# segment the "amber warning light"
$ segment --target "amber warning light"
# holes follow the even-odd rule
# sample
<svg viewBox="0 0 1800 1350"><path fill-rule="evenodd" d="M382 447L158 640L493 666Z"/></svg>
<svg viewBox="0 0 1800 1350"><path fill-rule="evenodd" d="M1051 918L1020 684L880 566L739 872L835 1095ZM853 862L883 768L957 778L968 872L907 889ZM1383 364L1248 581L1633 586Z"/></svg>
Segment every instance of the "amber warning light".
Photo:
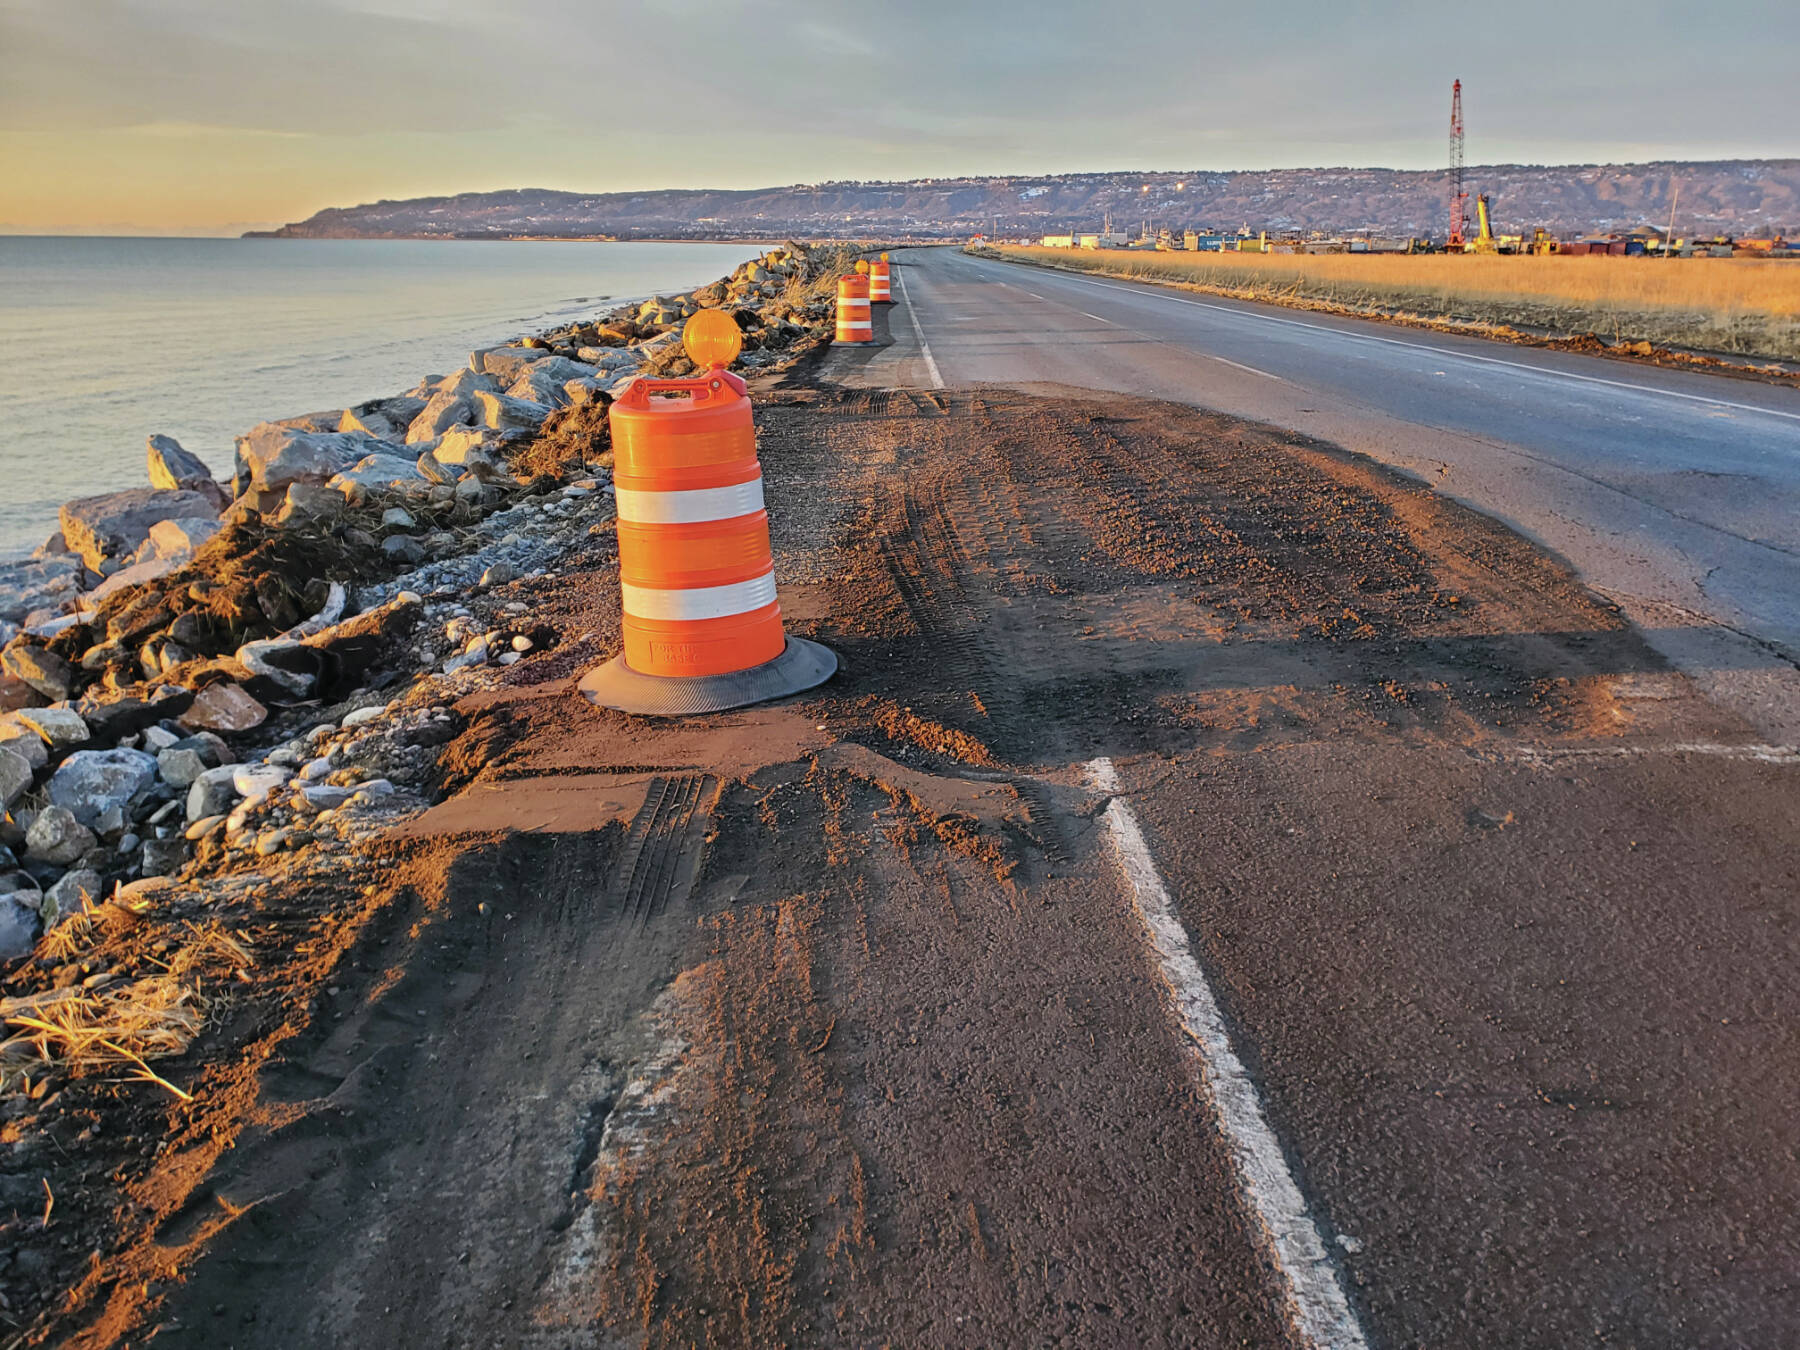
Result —
<svg viewBox="0 0 1800 1350"><path fill-rule="evenodd" d="M743 342L740 328L730 315L718 309L705 309L695 314L684 324L682 341L686 353L695 366L703 370L729 367L742 351Z"/></svg>

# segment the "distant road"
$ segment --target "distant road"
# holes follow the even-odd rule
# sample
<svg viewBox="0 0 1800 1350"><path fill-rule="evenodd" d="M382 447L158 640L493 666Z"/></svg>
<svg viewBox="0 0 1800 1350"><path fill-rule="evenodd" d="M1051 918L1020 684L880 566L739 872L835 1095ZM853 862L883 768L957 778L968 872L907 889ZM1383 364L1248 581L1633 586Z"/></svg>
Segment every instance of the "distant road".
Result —
<svg viewBox="0 0 1800 1350"><path fill-rule="evenodd" d="M1714 699L1748 718L1770 741L1800 742L1800 390L1316 314L985 260L943 247L898 254L905 301L890 314L890 344L863 357L861 379L894 384L1055 383L1194 403L1316 436L1413 472L1458 498L1513 525L1569 560L1589 584L1611 597Z"/></svg>

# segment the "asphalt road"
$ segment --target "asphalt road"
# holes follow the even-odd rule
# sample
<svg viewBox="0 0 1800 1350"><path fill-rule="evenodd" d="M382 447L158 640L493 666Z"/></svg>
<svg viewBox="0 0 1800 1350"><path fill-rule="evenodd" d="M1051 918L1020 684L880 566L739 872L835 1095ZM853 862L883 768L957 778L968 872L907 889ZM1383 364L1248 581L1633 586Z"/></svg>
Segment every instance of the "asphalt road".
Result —
<svg viewBox="0 0 1800 1350"><path fill-rule="evenodd" d="M1800 817L1795 736L1796 496L1800 400L1792 391L1307 316L990 263L945 250L903 255L897 305L879 313L874 348L834 350L821 375L853 387L942 390L965 454L1005 444L1002 384L1056 403L1074 386L1212 407L1364 451L1550 544L1592 589L1614 598L1637 627L1607 630L1609 612L1504 531L1392 504L1417 550L1447 549L1437 587L1465 586L1466 636L1419 636L1386 652L1392 666L1350 669L1380 644L1288 645L1280 633L1206 627L1241 607L1226 540L1277 539L1301 549L1320 614L1408 590L1358 556L1327 556L1358 532L1241 442L1209 459L1166 439L1154 404L1114 399L1089 417L1104 452L1061 463L1066 427L993 467L926 455L901 482L931 504L906 515L914 538L938 539L969 579L1012 576L1073 545L1082 562L1043 584L1048 596L1107 590L1103 561L1126 550L1143 575L1054 616L967 618L987 654L970 727L991 727L1010 698L1033 734L1004 757L1099 781L1114 794L1101 820L1239 1174L1259 1233L1281 1234L1285 1193L1325 1248L1264 1249L1285 1275L1333 1269L1351 1320L1288 1289L1297 1345L1749 1347L1785 1343L1800 1324L1799 1152L1781 1100L1791 1095ZM1214 493L1236 474L1287 505L1220 518ZM1157 611L1160 579L1189 576L1202 614ZM957 503L1003 491L1042 493L1037 512L1002 499L982 518ZM1510 671L1511 707L1466 683ZM1263 1145L1286 1161L1286 1177L1259 1191ZM1310 688L1341 704L1337 715L1287 702ZM1105 884L1099 857L1077 855L1074 874Z"/></svg>
<svg viewBox="0 0 1800 1350"><path fill-rule="evenodd" d="M892 312L888 345L860 360L863 379L911 386L1044 383L1125 392L1196 404L1318 437L1407 470L1568 559L1587 583L1614 600L1710 697L1745 716L1771 743L1800 743L1800 390L1471 339L972 258L953 248L899 253L904 305Z"/></svg>

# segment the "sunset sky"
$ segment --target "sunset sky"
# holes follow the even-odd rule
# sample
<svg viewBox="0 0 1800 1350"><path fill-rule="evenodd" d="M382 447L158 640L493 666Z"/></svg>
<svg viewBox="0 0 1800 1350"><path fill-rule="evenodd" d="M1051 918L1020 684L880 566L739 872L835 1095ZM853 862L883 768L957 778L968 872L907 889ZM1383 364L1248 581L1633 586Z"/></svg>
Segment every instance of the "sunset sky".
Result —
<svg viewBox="0 0 1800 1350"><path fill-rule="evenodd" d="M919 0L883 6L786 0L523 0L0 0L0 231L232 233L374 199L526 186L595 191L679 186L744 187L833 179L988 173L1350 165L1427 168L1444 162L1450 80L1464 79L1471 164L1800 155L1793 97L1796 45L1791 4L1748 0L1718 19L1691 3L1588 7L1525 3L1466 11L1444 5L1154 0L1124 6Z"/></svg>

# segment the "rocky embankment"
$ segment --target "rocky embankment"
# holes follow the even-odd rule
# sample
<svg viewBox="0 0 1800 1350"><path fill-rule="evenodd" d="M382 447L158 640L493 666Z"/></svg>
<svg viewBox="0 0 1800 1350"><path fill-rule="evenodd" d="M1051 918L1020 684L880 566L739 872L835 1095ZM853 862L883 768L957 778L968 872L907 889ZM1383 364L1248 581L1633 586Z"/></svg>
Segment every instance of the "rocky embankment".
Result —
<svg viewBox="0 0 1800 1350"><path fill-rule="evenodd" d="M62 508L60 530L28 559L0 567L0 1063L0 1121L22 1121L53 1079L96 1058L80 1031L144 1002L146 972L83 958L107 923L172 906L185 913L209 884L278 855L353 836L428 794L436 747L452 736L454 700L518 664L553 657L556 636L534 623L530 591L575 550L612 531L606 407L624 384L645 374L687 374L678 328L699 307L725 308L743 329L745 374L789 366L827 340L840 253L792 243L687 296L661 297L507 346L472 352L467 368L349 408L263 422L240 437L228 483L167 436L148 438L148 486L72 501ZM195 1029L175 1018L165 1037L116 1035L112 1062L139 1064L184 1048ZM164 977L179 961L156 961L157 999L175 998Z"/></svg>

